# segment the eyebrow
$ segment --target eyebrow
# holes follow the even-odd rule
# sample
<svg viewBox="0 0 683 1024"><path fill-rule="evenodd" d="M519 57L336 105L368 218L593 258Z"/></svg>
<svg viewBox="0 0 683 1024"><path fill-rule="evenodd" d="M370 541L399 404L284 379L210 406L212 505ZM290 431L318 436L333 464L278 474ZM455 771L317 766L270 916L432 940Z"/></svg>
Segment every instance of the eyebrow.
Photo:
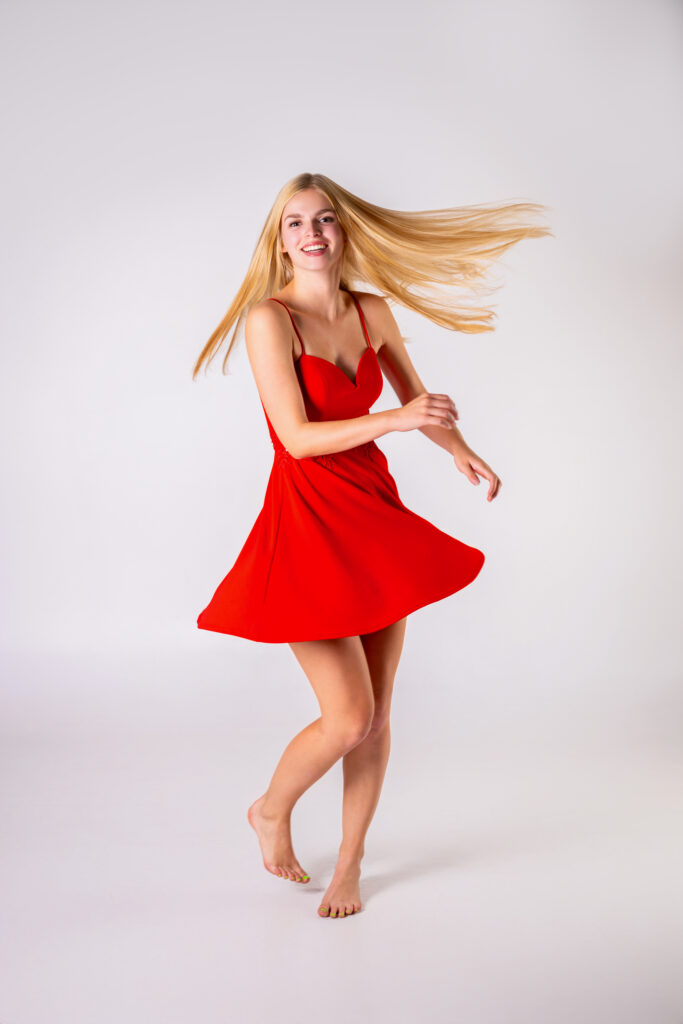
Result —
<svg viewBox="0 0 683 1024"><path fill-rule="evenodd" d="M323 213L328 212L334 213L335 211L330 208L325 208L317 211L316 216L317 216ZM285 219L289 219L291 217L301 217L302 215L298 213L291 213L286 215Z"/></svg>

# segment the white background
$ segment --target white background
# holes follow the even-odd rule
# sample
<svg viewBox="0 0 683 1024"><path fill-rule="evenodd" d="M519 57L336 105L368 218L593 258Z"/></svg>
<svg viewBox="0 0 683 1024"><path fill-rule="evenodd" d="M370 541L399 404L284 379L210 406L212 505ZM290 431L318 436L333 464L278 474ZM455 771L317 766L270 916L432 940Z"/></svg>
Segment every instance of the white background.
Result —
<svg viewBox="0 0 683 1024"><path fill-rule="evenodd" d="M681 7L672 2L427 2L419 4L6 4L2 18L3 456L2 720L4 756L2 878L3 1024L196 1023L368 1019L486 1024L680 1024L683 999L675 950L681 939L680 861L681 547ZM526 200L544 203L554 238L522 242L494 268L496 331L477 335L454 334L394 307L412 359L429 390L452 394L466 441L499 473L504 487L492 504L419 431L380 438L405 504L488 556L472 586L411 616L395 689L391 761L364 860L363 912L340 923L316 917L340 839L341 763L304 795L293 817L294 849L313 881L297 888L265 872L245 809L264 789L287 741L319 713L311 690L289 649L197 630L196 618L235 559L262 504L273 453L241 336L222 375L223 350L194 382L193 363L240 285L268 210L283 182L301 171L320 171L373 203L402 210ZM388 382L375 410L398 404Z"/></svg>

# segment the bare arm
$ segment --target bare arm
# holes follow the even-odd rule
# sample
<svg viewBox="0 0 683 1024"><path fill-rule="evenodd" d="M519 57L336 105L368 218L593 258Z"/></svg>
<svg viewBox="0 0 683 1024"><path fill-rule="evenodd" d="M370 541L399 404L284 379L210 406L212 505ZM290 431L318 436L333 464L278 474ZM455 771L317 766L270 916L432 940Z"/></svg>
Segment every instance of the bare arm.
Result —
<svg viewBox="0 0 683 1024"><path fill-rule="evenodd" d="M363 300L368 304L369 312L374 318L375 330L380 329L383 343L378 356L385 375L403 406L427 391L408 354L397 323L387 302L379 296L366 295ZM418 428L428 438L452 454L459 448L467 447L464 437L455 424L449 426L430 424L426 424ZM457 409L454 416L458 418Z"/></svg>
<svg viewBox="0 0 683 1024"><path fill-rule="evenodd" d="M382 297L366 293L364 301L373 320L374 330L380 333L383 343L378 354L383 371L401 402L405 413L409 413L429 396L407 352L398 327L388 304ZM473 484L478 485L481 477L488 481L487 501L492 501L500 491L502 481L486 462L470 448L455 424L458 414L452 399L447 395L439 396L447 399L454 415L450 421L427 419L417 425L423 434L451 454L456 466Z"/></svg>
<svg viewBox="0 0 683 1024"><path fill-rule="evenodd" d="M245 324L247 351L261 401L277 435L291 455L298 459L342 451L373 440L395 430L413 429L425 423L449 423L453 415L448 397L424 395L420 403L411 410L393 409L342 420L312 422L308 420L292 356L292 335L287 313L276 304L265 299L250 309Z"/></svg>

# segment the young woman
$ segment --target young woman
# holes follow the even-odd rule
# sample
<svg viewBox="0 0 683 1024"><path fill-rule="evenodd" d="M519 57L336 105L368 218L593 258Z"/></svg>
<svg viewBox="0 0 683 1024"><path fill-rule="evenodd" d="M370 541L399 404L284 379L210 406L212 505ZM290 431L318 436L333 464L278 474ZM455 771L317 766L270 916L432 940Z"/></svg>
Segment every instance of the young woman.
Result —
<svg viewBox="0 0 683 1024"><path fill-rule="evenodd" d="M292 739L279 761L268 788L248 809L248 819L258 837L264 865L271 873L300 883L310 880L293 849L289 826L297 799L342 756L343 760L342 838L335 872L318 909L319 916L342 917L361 909L359 881L366 834L378 803L390 751L390 705L409 613L467 587L484 566L485 554L438 529L404 505L377 439L390 432L417 430L451 454L455 466L473 484L488 481L488 502L500 493L501 479L468 445L456 426L458 411L449 394L428 392L411 361L387 300L391 299L449 329L470 332L490 330L491 311L440 304L412 289L440 283L472 285L492 259L521 239L552 234L519 218L543 208L529 203L411 212L384 209L362 200L323 175L305 173L285 184L271 209L240 292L199 357L192 378L211 359L233 324L237 324L225 360L244 316L248 356L275 451L262 510L233 565L196 621L199 628L268 643L288 643L315 693L321 714ZM369 412L382 391L384 374L401 406L376 413ZM356 282L368 283L380 293L351 290Z"/></svg>

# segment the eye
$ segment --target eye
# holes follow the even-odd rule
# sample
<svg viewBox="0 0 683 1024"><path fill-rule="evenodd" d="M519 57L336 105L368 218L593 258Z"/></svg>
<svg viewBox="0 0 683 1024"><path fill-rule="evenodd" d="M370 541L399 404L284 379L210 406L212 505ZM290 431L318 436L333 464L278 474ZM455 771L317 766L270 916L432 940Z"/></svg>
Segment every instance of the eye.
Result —
<svg viewBox="0 0 683 1024"><path fill-rule="evenodd" d="M300 224L300 220L293 220L289 222L288 227L292 228L296 225ZM334 215L326 215L321 218L321 221L328 220L334 221Z"/></svg>

